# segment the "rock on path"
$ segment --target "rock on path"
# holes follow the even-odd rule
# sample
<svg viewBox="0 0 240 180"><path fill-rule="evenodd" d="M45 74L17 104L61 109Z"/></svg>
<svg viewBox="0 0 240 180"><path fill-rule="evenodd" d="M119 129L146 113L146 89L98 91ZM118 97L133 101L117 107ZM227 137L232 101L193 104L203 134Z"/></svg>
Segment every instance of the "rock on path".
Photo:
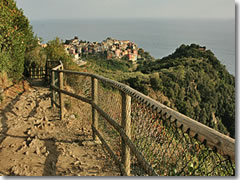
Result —
<svg viewBox="0 0 240 180"><path fill-rule="evenodd" d="M36 88L30 87L27 91L18 92L8 98L4 104L0 106L0 175L13 176L70 176L119 176L120 174L118 167L114 163L109 156L104 150L101 145L85 146L82 142L87 140L91 140L91 132L85 129L89 129L91 128L82 126L87 124L82 124L73 118L60 121L58 115L58 111L51 108L50 95L49 89L45 88ZM72 121L75 125L68 128L69 121Z"/></svg>

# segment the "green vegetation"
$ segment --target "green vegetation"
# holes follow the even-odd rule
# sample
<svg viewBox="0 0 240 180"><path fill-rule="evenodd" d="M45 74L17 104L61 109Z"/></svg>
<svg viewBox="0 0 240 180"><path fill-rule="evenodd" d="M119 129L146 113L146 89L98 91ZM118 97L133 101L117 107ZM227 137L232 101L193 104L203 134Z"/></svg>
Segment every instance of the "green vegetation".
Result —
<svg viewBox="0 0 240 180"><path fill-rule="evenodd" d="M39 44L39 39L36 35L35 37L30 24L29 25L29 20L24 15L22 9L18 9L14 0L0 0L0 56L0 72L6 72L9 78L15 81L17 81L21 79L25 69L26 70L30 67L44 67L47 59L62 60L66 66L71 65L71 57L67 55L64 49L62 42L57 37L54 41L49 41L47 48L42 48Z"/></svg>
<svg viewBox="0 0 240 180"><path fill-rule="evenodd" d="M14 0L0 0L0 72L7 74L10 79L17 80L21 78L25 68L34 67L40 67L44 66L47 59L54 60L61 60L64 64L65 69L89 71L125 83L147 95L152 97L176 110L225 134L230 134L233 138L235 135L235 80L234 76L230 75L226 69L219 61L210 50L195 44L187 45L182 45L172 54L161 59L156 60L148 53L141 49L138 51L143 60L138 60L138 67L131 62L126 60L119 60L115 59L107 60L99 56L90 56L84 57L88 64L82 68L80 68L72 62L72 57L67 54L64 49L63 42L58 38L48 42L46 48L41 47L38 43L40 39L33 35L32 29L27 18L23 15L23 11L18 9ZM71 78L67 78L74 84L77 79Z"/></svg>
<svg viewBox="0 0 240 180"><path fill-rule="evenodd" d="M226 68L219 61L210 50L195 44L187 45L182 45L172 54L161 59L156 60L147 52L142 49L138 50L141 58L138 62L138 67L130 61L114 59L108 60L100 56L86 56L84 60L88 62L85 66L79 67L72 61L72 57L65 52L63 43L59 38L49 41L44 49L39 44L39 39L33 33L28 20L16 6L14 0L0 0L0 87L5 88L11 84L8 77L14 80L20 80L24 71L30 67L41 67L45 66L46 60L62 60L65 69L95 73L127 84L133 88L186 115L196 120L225 134L235 137L235 78L227 72ZM165 121L155 115L150 108L138 106L133 99L132 124L133 133L132 134L132 140L147 159L160 174L169 175L208 175L208 172L219 175L233 174L231 167L225 171L221 171L227 161L222 157L213 151L208 149L203 145L194 140L184 132L172 125L169 121ZM121 96L119 91L115 91L102 81L99 85L99 106L120 124L121 114ZM91 78L77 75L64 75L64 83L67 84L66 90L83 96L89 99L91 98ZM89 113L81 113L88 112L88 107L81 104L76 100L68 97L65 101L65 106L66 110L71 111L77 119L90 119ZM115 151L120 153L118 134L112 127L108 126L106 122L100 116L99 126L108 139ZM0 93L0 103L4 100L4 96ZM81 111L78 110L80 106Z"/></svg>
<svg viewBox="0 0 240 180"><path fill-rule="evenodd" d="M156 99L166 105L198 121L223 133L235 137L235 78L231 75L210 50L195 44L190 45L182 45L172 54L161 59L148 61L141 61L135 71L124 61L97 59L90 58L86 60L91 64L85 67L89 71L90 71L127 84L139 91Z"/></svg>
<svg viewBox="0 0 240 180"><path fill-rule="evenodd" d="M64 66L64 67L69 68L69 66L73 65L72 57L65 52L62 40L60 40L57 36L56 39L52 40L50 40L45 48L38 46L33 49L25 55L25 67L44 67L46 63L47 60L58 60L63 62Z"/></svg>
<svg viewBox="0 0 240 180"><path fill-rule="evenodd" d="M135 76L137 77L132 77L128 79L127 79L125 83L129 84L131 87L141 92L146 95L148 95L149 94L148 87L147 87L149 83L149 78L145 78L140 76Z"/></svg>
<svg viewBox="0 0 240 180"><path fill-rule="evenodd" d="M24 61L25 53L32 50L36 45L38 40L33 36L32 28L29 24L28 19L23 15L23 11L18 9L14 0L1 0L0 3L0 47L0 70L1 72L5 71L11 79L15 80L19 80L22 76L24 69Z"/></svg>
<svg viewBox="0 0 240 180"><path fill-rule="evenodd" d="M231 136L234 137L235 131L235 79L217 59L210 50L205 50L205 47L201 47L198 45L193 44L189 46L183 45L176 49L176 50L173 54L161 59L140 65L137 70L149 75L154 73L156 75L150 79L151 87L156 91L162 91L164 95L170 99L171 103L171 107L176 107L177 110L186 115L221 132L226 134L230 133Z"/></svg>
<svg viewBox="0 0 240 180"><path fill-rule="evenodd" d="M30 51L25 54L25 68L32 67L44 67L46 63L47 57L45 52L43 48L39 46L37 46Z"/></svg>
<svg viewBox="0 0 240 180"><path fill-rule="evenodd" d="M132 62L126 60L112 59L107 60L107 59L96 56L92 56L88 55L89 56L85 57L86 61L90 62L98 66L99 66L99 68L105 69L113 71L119 71L117 70L124 72L129 72L132 67L133 67Z"/></svg>
<svg viewBox="0 0 240 180"><path fill-rule="evenodd" d="M47 43L47 47L45 48L45 52L47 56L47 59L52 60L59 60L63 62L65 68L68 69L69 69L70 66L74 64L70 55L68 55L64 49L63 42L57 36L55 40L52 40Z"/></svg>
<svg viewBox="0 0 240 180"><path fill-rule="evenodd" d="M234 138L234 133L231 128L234 130L234 108L235 104L234 99L234 77L227 72L224 66L220 64L216 58L212 53L197 45L192 45L188 46L182 45L180 52L178 48L175 53L165 58L154 61L145 61L139 65L135 72L130 68L123 71L119 66L110 68L105 64L108 60L100 59L86 59L87 63L81 70L102 75L122 82L128 84L135 89L156 99L162 103L195 119L223 133L229 134ZM162 175L185 175L197 175L195 176L215 175L222 176L234 174L235 165L233 165L224 157L216 153L214 149L208 148L204 145L176 126L175 122L166 121L155 114L154 110L138 102L133 97L131 116L132 120L131 131L131 136L132 140L138 149L157 172ZM99 83L99 106L117 122L120 123L121 105L121 96L118 91L114 91L103 83ZM115 152L119 153L119 136L100 116L99 121L99 128L113 148ZM233 116L226 119L233 124L228 125L224 116L220 116L223 112ZM88 87L78 83L78 88ZM139 171L137 175L144 175L144 173ZM88 83L89 89L92 85ZM122 60L118 63L124 63ZM225 171L221 171L224 167Z"/></svg>
<svg viewBox="0 0 240 180"><path fill-rule="evenodd" d="M154 60L154 57L151 56L149 52L145 51L143 50L145 49L139 48L138 53L141 57L139 60L145 60L149 61L150 60Z"/></svg>

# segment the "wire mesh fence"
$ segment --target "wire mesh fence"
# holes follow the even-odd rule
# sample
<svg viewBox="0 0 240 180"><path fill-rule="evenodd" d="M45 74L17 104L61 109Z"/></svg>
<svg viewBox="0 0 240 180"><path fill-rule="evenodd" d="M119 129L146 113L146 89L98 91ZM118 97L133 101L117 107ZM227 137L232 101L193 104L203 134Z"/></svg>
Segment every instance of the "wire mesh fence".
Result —
<svg viewBox="0 0 240 180"><path fill-rule="evenodd" d="M88 104L75 98L68 95L64 95L64 100L65 116L69 116L67 117L71 119L71 116L78 120L77 121L77 125L76 123L75 126L79 126L79 128L84 129L89 132L91 129L92 118L91 109L91 105ZM91 82L91 77L82 76L73 74L64 73L63 77L64 85L64 90L71 93L85 98L89 100L91 100L92 87ZM87 133L91 135L91 132Z"/></svg>
<svg viewBox="0 0 240 180"><path fill-rule="evenodd" d="M133 95L129 95L132 97L131 102L131 137L129 137L138 150L154 170L157 175L164 176L231 176L235 175L235 163L231 160L229 156L223 156L219 154L216 148L211 148L206 145L206 141L199 141L197 135L191 135L191 129L184 128L178 121L178 119L172 119L166 115L163 111L157 111L152 108L141 101ZM111 83L99 80L98 87L98 100L97 106L109 116L116 123L121 126L122 116L122 95L118 89L113 87ZM64 89L69 92L73 93L92 101L92 78L94 77L75 74L64 73ZM106 121L106 117L103 117L99 112L98 125L97 129L103 134L105 140L112 148L116 157L121 163L122 153L122 138L117 130ZM138 161L134 152L131 152L131 175L136 176L143 176L148 175L142 164ZM89 120L91 115L90 111L91 107L89 105L88 111L82 112L81 117L84 113L88 115Z"/></svg>
<svg viewBox="0 0 240 180"><path fill-rule="evenodd" d="M110 86L105 82L99 82L98 91L98 106L105 112L114 120L119 124L121 124L121 115L122 111L121 100L121 95L119 91L120 90L115 89Z"/></svg>
<svg viewBox="0 0 240 180"><path fill-rule="evenodd" d="M119 91L115 89L114 89L106 83L104 82L99 82L98 87L98 93L99 97L98 102L98 106L105 112L116 122L121 125L121 113L122 109L121 104L121 96ZM102 132L103 135L106 141L111 147L116 156L120 161L121 159L121 137L116 129L111 126L105 119L104 117L99 114L99 124L98 128L100 132Z"/></svg>
<svg viewBox="0 0 240 180"><path fill-rule="evenodd" d="M66 90L75 94L86 98L90 100L91 100L91 95L92 91L91 86L91 77L83 76L75 74L72 74L64 73L64 86L65 90Z"/></svg>
<svg viewBox="0 0 240 180"><path fill-rule="evenodd" d="M195 138L190 136L188 131L184 132L182 128L178 126L177 121L173 121L173 122L164 115L153 110L135 99L132 99L132 140L139 150L148 161L157 173L158 175L165 176L230 176L235 175L235 165L228 157L224 157L217 153L215 149L208 148L204 143L199 141ZM142 170L139 175L145 175Z"/></svg>

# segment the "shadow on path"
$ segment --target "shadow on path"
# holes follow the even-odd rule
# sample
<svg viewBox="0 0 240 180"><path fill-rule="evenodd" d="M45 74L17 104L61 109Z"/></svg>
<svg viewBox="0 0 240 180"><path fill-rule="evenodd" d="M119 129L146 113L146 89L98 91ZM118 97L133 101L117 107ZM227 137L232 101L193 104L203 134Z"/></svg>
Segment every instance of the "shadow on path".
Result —
<svg viewBox="0 0 240 180"><path fill-rule="evenodd" d="M60 154L59 150L58 152L57 150L57 146L56 146L54 141L46 140L45 141L45 145L48 152L49 150L49 153L47 157L46 158L45 164L44 165L44 169L43 176L56 176L56 165L58 158L58 157Z"/></svg>
<svg viewBox="0 0 240 180"><path fill-rule="evenodd" d="M7 113L11 113L15 116L17 117L18 115L14 112L12 110L15 104L19 101L21 96L22 96L25 91L25 89L21 92L13 99L11 101L4 109L0 111L1 119L2 129L0 139L0 144L2 143L6 136L5 135L8 130L7 120L8 120L6 113L7 115Z"/></svg>
<svg viewBox="0 0 240 180"><path fill-rule="evenodd" d="M39 107L39 105L42 100L43 99L51 95L48 94L44 94L40 96L38 96L39 100L37 102L37 99L34 100L36 104L32 109L31 112L30 111L27 117L26 115L27 119L27 120L31 117L33 117L38 113L37 110Z"/></svg>
<svg viewBox="0 0 240 180"><path fill-rule="evenodd" d="M83 145L82 143L87 140L83 139L85 140L74 139L70 141L68 140L60 140L53 138L39 138L39 140L52 142L53 143L55 144L56 142L67 143L71 143L69 144L73 143L77 143L80 145L78 146L83 146ZM25 135L27 136L20 136L8 134L5 134L5 136L15 138L19 138L26 139L30 136Z"/></svg>
<svg viewBox="0 0 240 180"><path fill-rule="evenodd" d="M38 87L47 88L48 87L48 83L44 80L46 79L36 79L26 78L26 79L29 83L30 85L34 87Z"/></svg>

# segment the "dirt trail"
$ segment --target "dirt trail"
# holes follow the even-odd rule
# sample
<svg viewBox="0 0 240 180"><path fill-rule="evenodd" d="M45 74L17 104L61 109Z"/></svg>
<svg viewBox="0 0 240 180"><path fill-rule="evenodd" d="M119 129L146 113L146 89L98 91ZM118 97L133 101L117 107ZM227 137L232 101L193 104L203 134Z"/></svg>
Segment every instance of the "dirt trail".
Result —
<svg viewBox="0 0 240 180"><path fill-rule="evenodd" d="M17 87L12 87L8 90L6 98L0 105L0 175L8 176L9 175L32 176L120 176L120 171L104 150L101 145L86 145L83 142L91 140L91 130L89 122L80 121L69 113L64 120L60 121L58 115L58 111L51 108L50 96L50 92L48 88L36 87L31 87L24 81L24 87L21 91Z"/></svg>

